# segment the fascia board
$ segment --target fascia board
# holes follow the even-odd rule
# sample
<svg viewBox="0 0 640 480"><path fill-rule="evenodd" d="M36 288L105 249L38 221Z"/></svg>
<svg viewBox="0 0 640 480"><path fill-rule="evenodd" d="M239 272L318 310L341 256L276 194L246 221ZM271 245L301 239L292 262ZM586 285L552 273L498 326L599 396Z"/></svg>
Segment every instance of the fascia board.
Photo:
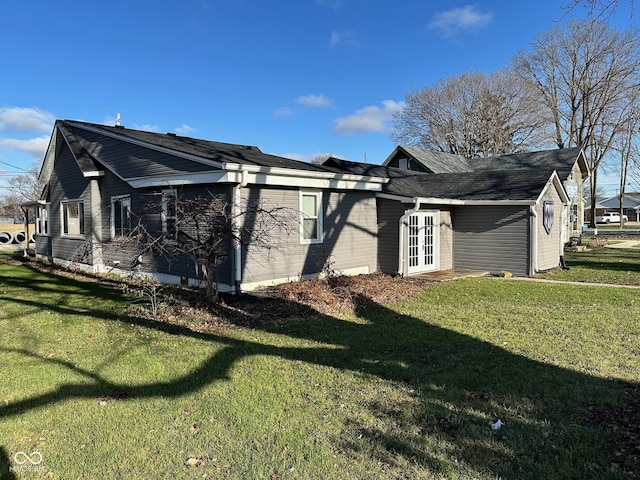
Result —
<svg viewBox="0 0 640 480"><path fill-rule="evenodd" d="M536 201L534 200L465 200L431 197L413 197L387 194L383 193L378 193L376 197L397 201L404 203L416 203L434 205L449 205L456 206L475 205L484 206L507 205L521 205L526 206L535 205Z"/></svg>
<svg viewBox="0 0 640 480"><path fill-rule="evenodd" d="M238 172L229 172L221 170L201 173L170 175L172 176L144 177L131 178L123 179L130 185L135 188L139 188L180 185L191 185L217 183L239 183L241 178Z"/></svg>
<svg viewBox="0 0 640 480"><path fill-rule="evenodd" d="M553 185L561 198L563 204L569 204L570 200L562 183L559 178L559 177L555 169L538 197L535 202L536 205L540 203L549 188Z"/></svg>
<svg viewBox="0 0 640 480"><path fill-rule="evenodd" d="M62 132L59 131L57 123L54 126L45 155L43 159L43 163L39 175L39 181L41 184L45 184L49 182L53 169L53 165L55 158L56 142L57 135L59 132L62 136Z"/></svg>
<svg viewBox="0 0 640 480"><path fill-rule="evenodd" d="M389 178L381 177L366 176L351 174L347 174L328 172L317 172L305 170L299 170L291 168L273 167L268 167L252 165L247 165L235 163L225 163L224 168L234 171L243 171L249 173L286 177L303 178L311 178L332 180L339 181L364 182L381 185L388 182Z"/></svg>

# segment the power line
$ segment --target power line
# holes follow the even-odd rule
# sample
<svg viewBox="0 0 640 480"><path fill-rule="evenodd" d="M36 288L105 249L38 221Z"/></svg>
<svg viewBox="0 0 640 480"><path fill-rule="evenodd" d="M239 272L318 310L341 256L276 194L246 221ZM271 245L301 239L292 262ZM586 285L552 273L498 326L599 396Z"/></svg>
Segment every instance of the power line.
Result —
<svg viewBox="0 0 640 480"><path fill-rule="evenodd" d="M1 163L10 167L20 170L25 173L29 171L28 170L21 167L16 166L2 160L0 160L0 164Z"/></svg>

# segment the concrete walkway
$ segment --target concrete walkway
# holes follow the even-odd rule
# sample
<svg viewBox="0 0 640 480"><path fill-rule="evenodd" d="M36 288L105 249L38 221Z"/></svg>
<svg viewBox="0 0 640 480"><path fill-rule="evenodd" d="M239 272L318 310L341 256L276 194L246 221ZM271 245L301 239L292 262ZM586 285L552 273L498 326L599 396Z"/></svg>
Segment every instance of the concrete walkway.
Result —
<svg viewBox="0 0 640 480"><path fill-rule="evenodd" d="M608 244L603 245L607 248L620 249L640 249L640 239L626 240L619 242Z"/></svg>
<svg viewBox="0 0 640 480"><path fill-rule="evenodd" d="M498 280L515 281L524 281L541 283L570 285L590 287L604 287L617 288L640 289L640 286L636 285L608 284L604 283L596 283L573 281L569 281L546 279L537 278L521 277L499 278L501 277L490 277Z"/></svg>

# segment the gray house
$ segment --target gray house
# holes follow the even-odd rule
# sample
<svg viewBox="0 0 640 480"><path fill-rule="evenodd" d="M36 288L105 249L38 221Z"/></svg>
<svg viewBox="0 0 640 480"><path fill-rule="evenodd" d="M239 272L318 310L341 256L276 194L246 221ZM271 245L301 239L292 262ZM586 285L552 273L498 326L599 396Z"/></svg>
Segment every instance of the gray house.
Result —
<svg viewBox="0 0 640 480"><path fill-rule="evenodd" d="M409 275L434 271L454 269L493 271L506 270L517 276L531 276L538 272L556 267L560 264L566 233L562 220L568 209L569 199L555 169L517 169L493 170L458 173L424 173L387 166L376 166L330 158L325 164L349 173L384 177L389 179L377 195L378 223L378 266L381 271Z"/></svg>
<svg viewBox="0 0 640 480"><path fill-rule="evenodd" d="M580 147L505 155L494 157L467 159L461 156L447 153L426 151L414 147L398 146L386 159L383 165L408 169L414 171L436 174L445 173L465 173L524 169L541 170L547 171L551 169L556 171L570 200L567 216L564 220L568 237L581 235L584 219L585 203L582 193L582 185L590 174L584 153Z"/></svg>
<svg viewBox="0 0 640 480"><path fill-rule="evenodd" d="M121 248L119 239L131 229L130 216L134 214L152 229L165 232L172 227L175 213L171 211L172 200L178 195L188 197L215 195L233 204L255 199L289 208L300 215L300 228L283 238L268 252L228 245L229 257L217 271L220 291L250 290L258 286L276 283L319 274L329 257L335 268L348 274L370 273L376 270L377 234L376 193L380 191L386 179L332 171L323 167L266 154L255 147L229 144L74 121L58 120L55 124L40 176L45 188L38 204L35 239L37 256L62 264L75 264L96 272L126 270L136 257L136 252ZM199 284L194 263L188 258L169 259L144 257L140 259L143 268L160 280L168 283ZM150 196L162 198L162 212L145 213L145 202ZM302 229L303 221L313 222L313 229Z"/></svg>
<svg viewBox="0 0 640 480"><path fill-rule="evenodd" d="M140 256L134 248L122 248L120 241L131 230L133 217L156 232L169 232L175 225L174 200L179 197L215 196L234 206L246 201L266 201L295 212L294 233L279 230L268 253L250 245L227 244L227 258L217 271L220 291L251 290L258 287L319 275L327 264L346 275L379 272L408 275L451 269L506 270L525 277L558 266L568 234L566 219L571 200L563 183L566 172L579 167L581 152L568 150L527 154L520 158L522 168L508 167L497 159L485 168L472 169L456 155L436 169L414 159L393 167L393 154L382 167L330 158L324 165L314 165L263 153L257 147L237 145L67 120L56 121L39 179L46 186L37 202L35 255L60 264L74 264L95 272L112 271L125 273L133 263L163 282L200 285L197 267L189 257ZM144 207L149 197L161 198L162 209L152 212ZM543 156L554 161L540 162Z"/></svg>

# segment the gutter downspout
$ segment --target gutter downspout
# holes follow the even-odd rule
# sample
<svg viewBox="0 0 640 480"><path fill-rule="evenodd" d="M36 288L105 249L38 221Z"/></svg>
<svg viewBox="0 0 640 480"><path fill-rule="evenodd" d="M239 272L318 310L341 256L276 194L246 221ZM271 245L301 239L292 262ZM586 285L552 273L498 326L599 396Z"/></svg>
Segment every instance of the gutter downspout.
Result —
<svg viewBox="0 0 640 480"><path fill-rule="evenodd" d="M531 221L531 243L530 262L530 266L529 277L533 277L538 270L537 246L538 242L537 240L538 234L538 215L536 209L536 205L530 205Z"/></svg>
<svg viewBox="0 0 640 480"><path fill-rule="evenodd" d="M240 193L241 189L246 187L248 183L248 176L245 168L240 168L240 182L233 187L232 212L233 231L238 232L240 231L239 219L240 199ZM234 286L236 295L240 293L240 287L242 280L242 245L238 239L234 239L233 252L234 250Z"/></svg>
<svg viewBox="0 0 640 480"><path fill-rule="evenodd" d="M412 208L408 210L400 217L399 224L399 247L398 270L398 274L403 277L407 276L408 274L405 268L404 236L404 230L408 223L407 222L408 217L418 211L420 207L420 200L418 197L414 197L413 200L414 204Z"/></svg>

